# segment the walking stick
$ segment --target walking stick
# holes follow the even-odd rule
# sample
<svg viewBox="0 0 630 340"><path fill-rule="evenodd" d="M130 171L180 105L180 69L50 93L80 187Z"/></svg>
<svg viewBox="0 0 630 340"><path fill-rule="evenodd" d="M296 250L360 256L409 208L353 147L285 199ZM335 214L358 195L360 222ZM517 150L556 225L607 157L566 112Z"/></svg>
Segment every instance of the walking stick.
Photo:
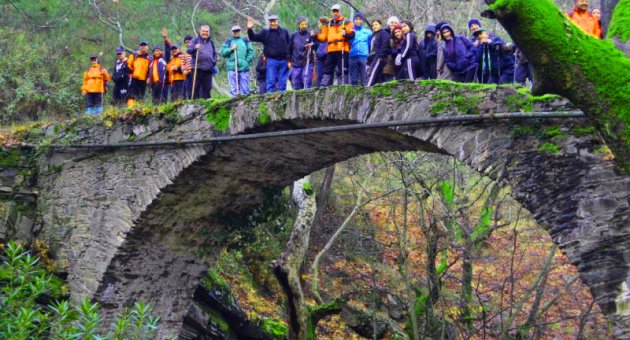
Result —
<svg viewBox="0 0 630 340"><path fill-rule="evenodd" d="M345 56L344 58L345 53L344 48L344 43L342 39L342 45L341 54L342 58L341 63L341 71L342 75L341 80L341 85L345 85L344 81L345 75L344 62Z"/></svg>
<svg viewBox="0 0 630 340"><path fill-rule="evenodd" d="M195 95L196 79L198 62L198 56L199 50L197 47L195 56L195 67L194 71L193 76L192 88L191 99L195 100L194 93Z"/></svg>
<svg viewBox="0 0 630 340"><path fill-rule="evenodd" d="M313 44L314 43L310 43L306 45L305 45L307 52L307 58L305 70L304 70L302 75L304 86L305 88L307 82L309 70L310 62L310 58L311 48Z"/></svg>
<svg viewBox="0 0 630 340"><path fill-rule="evenodd" d="M239 79L238 62L238 45L235 44L234 54L235 58L235 67L236 85L236 95L239 95L240 93Z"/></svg>

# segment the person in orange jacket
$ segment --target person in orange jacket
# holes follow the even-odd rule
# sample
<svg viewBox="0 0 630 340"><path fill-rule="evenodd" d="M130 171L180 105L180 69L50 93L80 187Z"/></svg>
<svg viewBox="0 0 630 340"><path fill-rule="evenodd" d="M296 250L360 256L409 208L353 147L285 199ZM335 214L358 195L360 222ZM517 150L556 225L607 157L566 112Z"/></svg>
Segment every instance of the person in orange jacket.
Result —
<svg viewBox="0 0 630 340"><path fill-rule="evenodd" d="M322 77L321 86L332 86L334 73L339 64L341 64L343 76L339 83L348 84L348 59L350 48L349 41L354 38L354 26L352 22L344 18L341 12L341 6L337 4L332 6L332 19L324 18L320 18L321 26L321 31L318 35L313 31L311 34L316 37L319 42L328 42L327 49L327 55Z"/></svg>
<svg viewBox="0 0 630 340"><path fill-rule="evenodd" d="M146 85L148 80L149 66L151 61L148 54L148 43L145 41L141 41L139 50L135 53L130 55L127 61L128 66L131 72L131 78L129 84L127 106L133 106L135 102L143 100L146 92Z"/></svg>
<svg viewBox="0 0 630 340"><path fill-rule="evenodd" d="M171 51L170 55L171 59L167 65L168 77L168 81L171 87L171 100L174 101L186 98L185 97L184 88L184 84L186 80L188 72L184 67L183 63L184 59L182 57L183 53L177 45L171 45L170 49Z"/></svg>
<svg viewBox="0 0 630 340"><path fill-rule="evenodd" d="M601 26L599 20L588 11L588 0L575 0L575 4L573 10L565 15L577 26L583 31L587 34L600 39L602 38L602 31Z"/></svg>
<svg viewBox="0 0 630 340"><path fill-rule="evenodd" d="M167 63L167 67L166 68L168 77L167 81L171 88L171 101L182 99L186 99L190 97L190 91L187 87L187 83L190 82L188 85L192 85L192 79L189 80L192 69L191 56L174 44L172 42L168 37L168 30L164 27L161 32L165 46L165 54L164 58ZM184 39L185 48L189 47L192 36L186 36Z"/></svg>
<svg viewBox="0 0 630 340"><path fill-rule="evenodd" d="M90 56L91 67L83 74L83 83L81 88L83 96L86 96L87 107L86 114L101 114L103 110L103 105L102 107L104 93L106 92L106 83L111 79L106 69L99 64L99 60L97 56Z"/></svg>
<svg viewBox="0 0 630 340"><path fill-rule="evenodd" d="M152 91L152 103L155 105L159 105L167 101L170 84L167 83L167 63L163 56L164 56L161 46L154 46L152 55L149 66L149 81Z"/></svg>

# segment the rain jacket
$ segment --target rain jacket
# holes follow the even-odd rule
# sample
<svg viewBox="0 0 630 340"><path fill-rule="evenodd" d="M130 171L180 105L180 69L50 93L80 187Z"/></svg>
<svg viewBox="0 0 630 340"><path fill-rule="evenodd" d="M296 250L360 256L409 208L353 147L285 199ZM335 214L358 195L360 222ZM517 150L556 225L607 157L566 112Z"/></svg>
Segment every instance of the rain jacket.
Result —
<svg viewBox="0 0 630 340"><path fill-rule="evenodd" d="M453 38L449 41L445 41L444 52L444 59L448 67L453 73L462 74L473 68L477 67L474 54L472 50L467 47L472 45L467 37L459 36L455 36L454 32L450 26L446 25L441 28L443 29L448 28L451 32Z"/></svg>
<svg viewBox="0 0 630 340"><path fill-rule="evenodd" d="M110 79L108 72L99 64L94 64L84 73L83 78L83 82L81 90L88 93L104 93L106 84Z"/></svg>
<svg viewBox="0 0 630 340"><path fill-rule="evenodd" d="M167 64L163 57L161 57L156 60L155 58L151 59L149 67L149 79L151 84L163 83L167 74L166 69Z"/></svg>
<svg viewBox="0 0 630 340"><path fill-rule="evenodd" d="M569 19L585 33L600 39L602 38L602 29L599 20L590 13L591 12L585 11L584 13L580 13L576 7L574 7L572 12L569 12L566 14Z"/></svg>
<svg viewBox="0 0 630 340"><path fill-rule="evenodd" d="M182 51L178 54L172 56L171 60L167 63L168 80L169 84L173 84L174 81L181 81L186 80L187 73L183 66ZM176 66L176 70L171 69Z"/></svg>
<svg viewBox="0 0 630 340"><path fill-rule="evenodd" d="M194 59L196 55L198 60L194 61L196 65L199 70L207 71L211 71L215 66L217 62L217 52L214 43L210 36L208 39L204 39L198 36L191 41L191 47L187 49L187 53ZM201 44L199 51L195 48L196 44Z"/></svg>
<svg viewBox="0 0 630 340"><path fill-rule="evenodd" d="M332 18L328 25L322 26L322 31L317 35L317 39L321 42L328 42L327 51L328 53L337 52L341 52L342 50L347 53L350 51L350 46L349 41L354 38L355 34L354 29L354 25L351 21L347 20L342 16L341 16L336 20ZM345 28L346 33L344 37L342 34L342 30Z"/></svg>
<svg viewBox="0 0 630 340"><path fill-rule="evenodd" d="M234 37L225 41L221 47L220 52L222 57L226 58L226 67L227 71L235 71L235 56L234 51L231 50L231 46L235 44L237 45L236 51L238 59L238 71L249 71L250 65L254 58L254 49L249 41L239 36L238 38Z"/></svg>
<svg viewBox="0 0 630 340"><path fill-rule="evenodd" d="M146 81L148 77L148 71L150 62L151 62L148 56L148 53L140 52L136 52L130 56L127 60L128 66L132 73L132 78L138 80L142 81Z"/></svg>
<svg viewBox="0 0 630 340"><path fill-rule="evenodd" d="M369 56L370 48L370 44L372 37L372 31L362 26L358 27L354 26L355 32L354 38L351 43L350 53L349 58L366 58Z"/></svg>

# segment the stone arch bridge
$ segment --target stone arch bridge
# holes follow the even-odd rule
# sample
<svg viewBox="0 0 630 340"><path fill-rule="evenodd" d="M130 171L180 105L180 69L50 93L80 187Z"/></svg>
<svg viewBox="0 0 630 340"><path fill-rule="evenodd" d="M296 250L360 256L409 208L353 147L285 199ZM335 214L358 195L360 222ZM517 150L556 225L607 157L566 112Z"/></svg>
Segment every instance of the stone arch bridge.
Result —
<svg viewBox="0 0 630 340"><path fill-rule="evenodd" d="M180 147L115 149L53 150L39 160L38 197L39 224L36 237L44 239L67 269L73 298L92 297L104 306L106 313L114 313L138 299L151 303L162 319L160 338L177 334L191 302L192 291L210 265L195 254L199 246L208 244L207 236L225 227L217 215L228 213L245 216L263 202L265 188L285 186L310 173L355 156L378 151L417 150L452 155L464 163L511 188L514 198L530 210L579 270L582 280L588 285L604 313L615 323L618 337L630 336L629 274L630 252L630 178L617 174L613 161L601 156L601 144L583 119L555 119L534 123L501 122L417 127L385 128ZM87 126L77 133L82 143L152 142L183 139L200 139L221 134L220 128L234 134L420 118L427 116L525 111L557 111L571 109L565 100L551 97L532 98L519 89L458 85L441 82L408 82L371 88L341 87L248 97L207 106L201 103L183 105L170 115L157 115L115 122L113 126Z"/></svg>

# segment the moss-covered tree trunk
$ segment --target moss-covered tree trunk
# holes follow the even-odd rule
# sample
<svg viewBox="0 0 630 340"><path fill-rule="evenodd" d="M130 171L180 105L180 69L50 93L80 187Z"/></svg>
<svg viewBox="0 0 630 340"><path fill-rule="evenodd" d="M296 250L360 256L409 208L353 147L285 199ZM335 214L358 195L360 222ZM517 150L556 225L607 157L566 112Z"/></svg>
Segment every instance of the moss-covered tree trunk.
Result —
<svg viewBox="0 0 630 340"><path fill-rule="evenodd" d="M532 91L536 94L554 93L564 96L585 113L616 156L618 166L626 173L630 173L630 60L609 41L602 41L587 35L569 21L563 13L549 0L485 0L489 7L485 15L498 19L528 58L533 67L535 83ZM618 4L610 26L618 35L627 37L630 25L622 25L630 15L630 0L621 0Z"/></svg>

